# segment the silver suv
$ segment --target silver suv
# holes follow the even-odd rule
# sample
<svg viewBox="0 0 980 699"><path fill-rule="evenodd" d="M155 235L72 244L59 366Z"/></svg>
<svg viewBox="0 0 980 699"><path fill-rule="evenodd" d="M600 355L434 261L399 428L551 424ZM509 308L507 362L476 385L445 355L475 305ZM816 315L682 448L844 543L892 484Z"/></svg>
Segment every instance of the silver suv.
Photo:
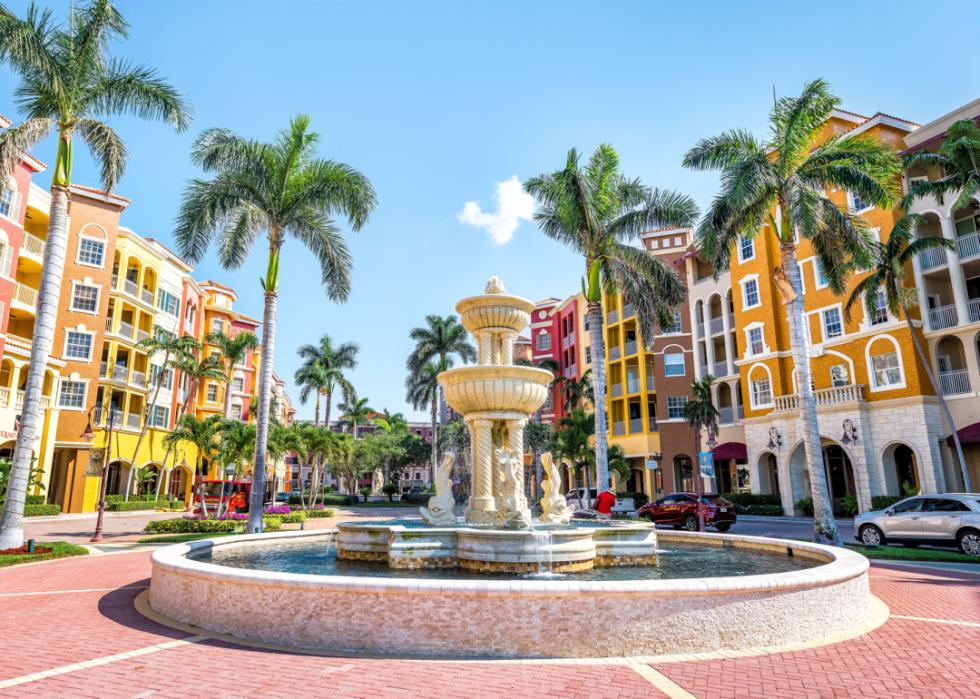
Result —
<svg viewBox="0 0 980 699"><path fill-rule="evenodd" d="M964 553L971 556L980 556L980 493L948 493L919 495L904 499L883 510L866 512L855 517L854 524L857 539L865 545L874 546L890 543L899 543L913 547L923 544L951 545L954 541Z"/></svg>

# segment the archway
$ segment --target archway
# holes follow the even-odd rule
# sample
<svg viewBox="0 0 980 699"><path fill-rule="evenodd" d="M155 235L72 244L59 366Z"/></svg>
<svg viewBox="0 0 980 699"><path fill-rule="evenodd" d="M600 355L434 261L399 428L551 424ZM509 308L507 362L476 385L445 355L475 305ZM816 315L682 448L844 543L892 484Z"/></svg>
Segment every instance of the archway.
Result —
<svg viewBox="0 0 980 699"><path fill-rule="evenodd" d="M679 454L674 457L673 469L674 471L674 490L690 492L694 491L693 466L691 457L684 454Z"/></svg>
<svg viewBox="0 0 980 699"><path fill-rule="evenodd" d="M845 450L839 445L831 440L824 438L822 442L822 459L834 514L843 513L842 500L846 497L856 497L856 488L852 464ZM793 503L812 496L807 468L804 447L801 441L793 451L790 461L790 474Z"/></svg>
<svg viewBox="0 0 980 699"><path fill-rule="evenodd" d="M937 343L935 351L940 388L944 396L969 393L971 389L966 360L966 353L962 341L956 336L949 335L944 337Z"/></svg>
<svg viewBox="0 0 980 699"><path fill-rule="evenodd" d="M111 494L124 495L129 476L130 464L124 460L114 460L109 467L107 475L106 493Z"/></svg>
<svg viewBox="0 0 980 699"><path fill-rule="evenodd" d="M189 491L193 481L193 474L192 469L188 466L175 465L171 470L167 491L166 491L172 500L181 500L186 502L189 495Z"/></svg>
<svg viewBox="0 0 980 699"><path fill-rule="evenodd" d="M778 463L776 455L770 452L764 452L758 456L757 469L759 476L759 489L762 494L779 494L779 484Z"/></svg>
<svg viewBox="0 0 980 699"><path fill-rule="evenodd" d="M896 496L903 495L906 485L911 488L920 489L917 460L914 452L908 445L899 442L888 445L883 451L882 458L884 469L886 494Z"/></svg>
<svg viewBox="0 0 980 699"><path fill-rule="evenodd" d="M148 469L148 475L151 471L152 474L137 485L134 477L134 489L136 495L147 495L156 493L158 482L162 489L163 484L160 479L164 478L164 470L162 464L155 462L147 462L140 470Z"/></svg>
<svg viewBox="0 0 980 699"><path fill-rule="evenodd" d="M14 451L16 444L15 440L10 440L0 444L0 459L12 460Z"/></svg>

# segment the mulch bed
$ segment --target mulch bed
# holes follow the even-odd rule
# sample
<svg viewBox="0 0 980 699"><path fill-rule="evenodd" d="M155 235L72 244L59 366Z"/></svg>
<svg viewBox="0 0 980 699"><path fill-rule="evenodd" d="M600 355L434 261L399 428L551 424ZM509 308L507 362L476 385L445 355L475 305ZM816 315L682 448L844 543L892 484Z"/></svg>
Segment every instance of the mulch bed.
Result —
<svg viewBox="0 0 980 699"><path fill-rule="evenodd" d="M28 547L26 544L18 548L15 548L0 550L0 556L5 555L28 555L26 554L34 555L51 553L53 549L42 546L36 546L32 554L28 551Z"/></svg>

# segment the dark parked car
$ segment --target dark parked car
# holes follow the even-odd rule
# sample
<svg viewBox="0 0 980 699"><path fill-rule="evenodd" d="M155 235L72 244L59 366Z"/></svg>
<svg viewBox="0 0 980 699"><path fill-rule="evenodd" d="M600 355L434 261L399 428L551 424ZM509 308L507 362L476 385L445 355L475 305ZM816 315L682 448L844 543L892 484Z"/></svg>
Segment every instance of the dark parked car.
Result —
<svg viewBox="0 0 980 699"><path fill-rule="evenodd" d="M691 531L698 531L697 493L677 492L641 506L638 512L640 517L645 517L654 523L672 525L676 528L684 528ZM736 521L734 505L716 494L703 494L703 509L705 525L713 526L720 532L726 532Z"/></svg>

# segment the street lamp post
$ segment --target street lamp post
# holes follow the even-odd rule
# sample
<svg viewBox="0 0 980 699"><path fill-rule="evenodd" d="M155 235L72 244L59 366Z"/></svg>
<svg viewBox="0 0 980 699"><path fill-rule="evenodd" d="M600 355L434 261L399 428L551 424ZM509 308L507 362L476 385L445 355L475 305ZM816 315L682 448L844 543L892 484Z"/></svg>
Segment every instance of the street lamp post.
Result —
<svg viewBox="0 0 980 699"><path fill-rule="evenodd" d="M111 404L111 393L110 395L106 431L107 438L106 451L102 467L101 479L99 492L98 513L95 531L89 542L98 543L102 541L103 522L106 503L106 497L108 470L111 462L111 449L112 429L114 420ZM92 414L99 406L93 406L88 412L87 426L80 437L89 441L94 437L92 426Z"/></svg>

